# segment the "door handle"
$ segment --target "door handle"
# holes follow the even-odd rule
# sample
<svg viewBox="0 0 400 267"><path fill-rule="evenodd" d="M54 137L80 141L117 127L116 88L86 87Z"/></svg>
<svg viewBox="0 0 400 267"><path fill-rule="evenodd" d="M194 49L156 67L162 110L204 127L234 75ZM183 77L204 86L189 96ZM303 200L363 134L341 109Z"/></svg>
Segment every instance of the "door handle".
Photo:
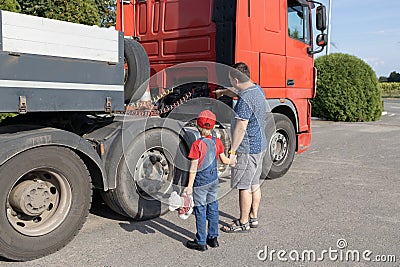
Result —
<svg viewBox="0 0 400 267"><path fill-rule="evenodd" d="M294 86L295 84L295 80L293 79L288 79L287 82L287 86Z"/></svg>

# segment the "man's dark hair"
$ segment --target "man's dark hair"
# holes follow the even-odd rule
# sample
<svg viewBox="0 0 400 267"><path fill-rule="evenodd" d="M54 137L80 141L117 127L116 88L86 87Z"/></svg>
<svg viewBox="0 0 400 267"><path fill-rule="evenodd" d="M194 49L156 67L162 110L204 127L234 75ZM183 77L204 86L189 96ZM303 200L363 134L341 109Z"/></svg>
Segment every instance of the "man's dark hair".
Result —
<svg viewBox="0 0 400 267"><path fill-rule="evenodd" d="M235 70L230 70L229 75L230 73L230 77L234 79L237 78L240 83L247 82L250 80L250 71L248 67L245 63L241 62L235 64L231 67Z"/></svg>

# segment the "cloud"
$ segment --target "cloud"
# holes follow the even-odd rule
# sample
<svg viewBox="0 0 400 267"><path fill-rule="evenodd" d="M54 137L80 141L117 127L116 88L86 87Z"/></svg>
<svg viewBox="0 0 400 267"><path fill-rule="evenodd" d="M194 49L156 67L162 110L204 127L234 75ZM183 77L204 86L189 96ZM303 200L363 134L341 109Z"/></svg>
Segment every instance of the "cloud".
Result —
<svg viewBox="0 0 400 267"><path fill-rule="evenodd" d="M400 28L396 28L398 29L385 29L377 31L371 32L372 34L379 35L390 35L398 33L400 33Z"/></svg>
<svg viewBox="0 0 400 267"><path fill-rule="evenodd" d="M371 33L378 35L383 35L387 32L385 30L382 30L373 32Z"/></svg>
<svg viewBox="0 0 400 267"><path fill-rule="evenodd" d="M369 64L376 67L380 66L384 66L385 65L385 61L378 58L366 58L365 61Z"/></svg>

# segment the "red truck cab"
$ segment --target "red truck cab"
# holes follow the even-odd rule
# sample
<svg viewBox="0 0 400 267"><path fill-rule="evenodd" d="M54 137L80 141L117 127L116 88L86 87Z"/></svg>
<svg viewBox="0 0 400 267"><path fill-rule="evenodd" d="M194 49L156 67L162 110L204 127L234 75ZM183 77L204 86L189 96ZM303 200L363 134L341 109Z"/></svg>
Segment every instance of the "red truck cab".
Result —
<svg viewBox="0 0 400 267"><path fill-rule="evenodd" d="M320 5L317 9L317 28L323 32L318 37L317 44L323 47L326 42L325 27L325 7L321 4L313 1L299 0L204 0L200 1L184 0L129 0L118 4L117 29L124 31L124 36L136 38L147 52L150 63L150 73L153 75L167 68L180 63L199 61L210 61L228 65L238 62L244 62L250 67L252 80L261 86L264 91L275 120L277 130L269 136L271 149L270 153L273 164L268 176L272 178L281 176L290 168L295 152L300 153L310 147L311 137L311 105L309 101L315 94L316 73L313 54L322 50L314 51L313 46L312 10L315 3Z"/></svg>

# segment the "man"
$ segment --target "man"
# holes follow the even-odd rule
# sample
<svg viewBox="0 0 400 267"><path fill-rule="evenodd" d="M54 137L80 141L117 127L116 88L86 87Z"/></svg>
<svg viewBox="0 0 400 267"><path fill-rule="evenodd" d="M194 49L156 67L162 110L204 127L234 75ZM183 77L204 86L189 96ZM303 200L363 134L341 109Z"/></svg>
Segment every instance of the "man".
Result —
<svg viewBox="0 0 400 267"><path fill-rule="evenodd" d="M264 153L267 147L266 137L264 132L267 107L264 94L261 88L250 80L250 72L248 66L244 63L237 63L229 73L229 79L239 98L234 108L235 111L231 126L232 134L232 143L230 153L230 165L232 166L231 187L239 190L240 218L236 220L230 225L222 227L221 230L228 233L241 232L248 232L250 228L254 228L258 226L258 211L261 199L260 178ZM217 95L224 95L233 96L232 89L217 90Z"/></svg>

